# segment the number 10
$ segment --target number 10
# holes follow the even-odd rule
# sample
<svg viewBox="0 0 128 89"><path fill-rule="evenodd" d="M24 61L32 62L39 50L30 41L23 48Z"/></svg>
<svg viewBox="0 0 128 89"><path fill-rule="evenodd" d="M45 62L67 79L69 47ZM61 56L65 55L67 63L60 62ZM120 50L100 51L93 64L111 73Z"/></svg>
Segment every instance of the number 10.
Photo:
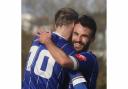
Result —
<svg viewBox="0 0 128 89"><path fill-rule="evenodd" d="M52 57L48 50L44 49L42 50L41 50L37 58L36 63L34 67L34 73L39 76L44 78L49 79L52 75L53 69L55 62L54 58ZM31 53L29 57L26 70L29 71L31 71L31 66L34 61L34 60L37 55L37 54L39 47L37 46L32 46L30 50L30 54ZM45 66L45 70L41 70L41 68L42 64L46 61L45 59L44 61L45 57L49 58L47 59L47 65Z"/></svg>

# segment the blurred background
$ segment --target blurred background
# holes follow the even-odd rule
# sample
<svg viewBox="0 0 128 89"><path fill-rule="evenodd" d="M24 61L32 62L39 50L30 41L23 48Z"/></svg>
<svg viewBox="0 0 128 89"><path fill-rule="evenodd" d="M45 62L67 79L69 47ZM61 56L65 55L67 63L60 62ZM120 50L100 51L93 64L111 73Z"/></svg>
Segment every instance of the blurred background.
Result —
<svg viewBox="0 0 128 89"><path fill-rule="evenodd" d="M54 30L52 29L54 22L54 15L58 9L65 7L69 7L75 9L80 15L85 14L87 14L91 16L95 19L98 28L97 29L96 38L94 42L91 46L91 50L96 54L99 64L99 74L97 82L97 89L106 89L106 77L107 79L106 72L106 51L106 0L22 0L22 21L22 59L22 78L23 80L23 75L24 69L26 62L28 52L31 45L32 39L32 32L36 32L38 27L40 27L42 26L49 29Z"/></svg>

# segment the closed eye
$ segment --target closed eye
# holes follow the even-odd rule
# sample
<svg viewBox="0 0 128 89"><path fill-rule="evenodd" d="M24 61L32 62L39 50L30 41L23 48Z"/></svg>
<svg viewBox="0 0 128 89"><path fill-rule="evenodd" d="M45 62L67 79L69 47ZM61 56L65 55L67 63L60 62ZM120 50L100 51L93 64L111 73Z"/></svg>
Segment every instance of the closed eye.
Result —
<svg viewBox="0 0 128 89"><path fill-rule="evenodd" d="M73 32L74 35L80 35L76 32Z"/></svg>

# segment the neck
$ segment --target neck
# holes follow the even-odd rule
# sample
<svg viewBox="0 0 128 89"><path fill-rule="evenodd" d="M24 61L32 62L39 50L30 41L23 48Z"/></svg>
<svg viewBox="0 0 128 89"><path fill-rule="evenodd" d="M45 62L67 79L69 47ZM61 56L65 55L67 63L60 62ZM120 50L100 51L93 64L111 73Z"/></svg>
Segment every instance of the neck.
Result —
<svg viewBox="0 0 128 89"><path fill-rule="evenodd" d="M64 37L65 40L69 40L70 37L72 32L70 30L64 29L56 29L56 32L63 37Z"/></svg>

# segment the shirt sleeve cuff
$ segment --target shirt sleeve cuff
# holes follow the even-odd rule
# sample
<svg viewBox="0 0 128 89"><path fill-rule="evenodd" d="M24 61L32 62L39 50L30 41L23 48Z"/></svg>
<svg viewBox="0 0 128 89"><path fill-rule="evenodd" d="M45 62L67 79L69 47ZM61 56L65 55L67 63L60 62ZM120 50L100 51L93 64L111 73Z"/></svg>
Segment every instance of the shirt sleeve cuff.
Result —
<svg viewBox="0 0 128 89"><path fill-rule="evenodd" d="M83 76L79 76L77 77L73 79L72 78L72 82L73 86L74 86L81 83L86 82L85 78Z"/></svg>
<svg viewBox="0 0 128 89"><path fill-rule="evenodd" d="M72 60L72 61L74 65L73 70L77 70L79 65L77 59L75 57L71 56L68 57Z"/></svg>

